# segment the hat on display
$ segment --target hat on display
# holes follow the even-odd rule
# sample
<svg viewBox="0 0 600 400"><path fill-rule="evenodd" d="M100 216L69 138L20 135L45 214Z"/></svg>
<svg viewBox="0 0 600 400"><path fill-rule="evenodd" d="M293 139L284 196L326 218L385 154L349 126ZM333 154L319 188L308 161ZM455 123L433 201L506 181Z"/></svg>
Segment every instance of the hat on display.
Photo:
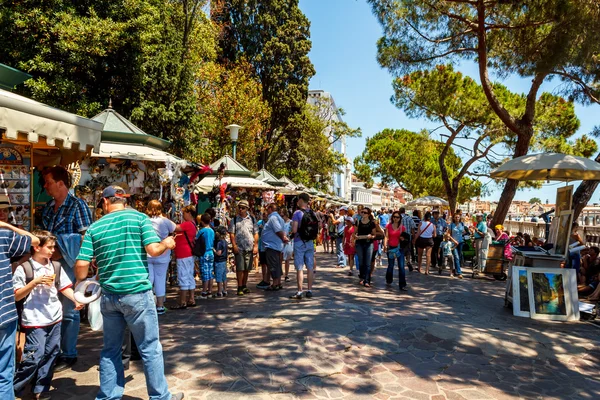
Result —
<svg viewBox="0 0 600 400"><path fill-rule="evenodd" d="M108 198L117 197L122 198L126 198L130 197L130 195L126 193L124 189L123 188L119 186L113 185L114 186L109 186L104 189L102 193L101 198L98 204L97 203L97 208L101 208L103 203L103 199Z"/></svg>
<svg viewBox="0 0 600 400"><path fill-rule="evenodd" d="M12 207L11 206L10 201L8 196L4 195L0 195L0 209L4 209Z"/></svg>
<svg viewBox="0 0 600 400"><path fill-rule="evenodd" d="M242 200L238 202L237 206L240 207L244 207L249 208L249 204L247 200Z"/></svg>

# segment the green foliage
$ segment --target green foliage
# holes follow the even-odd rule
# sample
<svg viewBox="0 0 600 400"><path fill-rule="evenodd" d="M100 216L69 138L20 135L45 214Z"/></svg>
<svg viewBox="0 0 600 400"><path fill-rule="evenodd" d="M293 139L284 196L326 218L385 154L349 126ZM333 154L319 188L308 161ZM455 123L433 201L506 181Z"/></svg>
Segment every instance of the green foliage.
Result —
<svg viewBox="0 0 600 400"><path fill-rule="evenodd" d="M237 61L242 56L252 65L254 72L262 86L263 98L271 108L270 119L265 131L265 142L267 146L260 154L259 165L271 170L279 161L281 155L289 152L288 144L297 145L302 132L292 126L298 123L297 117L303 113L307 97L309 80L316 73L308 56L311 46L308 20L298 7L298 0L216 0L211 6L212 18L221 27L220 43L221 51L218 59L225 64Z"/></svg>
<svg viewBox="0 0 600 400"><path fill-rule="evenodd" d="M541 199L537 197L534 197L529 200L530 205L531 204L542 203L542 200Z"/></svg>
<svg viewBox="0 0 600 400"><path fill-rule="evenodd" d="M441 177L440 167L438 162L439 156L444 144L430 139L427 132L415 133L404 129L400 130L385 129L367 140L366 147L361 156L356 159L354 165L359 177L364 180L375 177L380 177L383 184L396 183L415 197L430 195L446 198L446 192ZM461 196L458 201L479 195L481 188L481 184L466 177L460 180ZM445 160L445 165L452 179L463 164L460 159L451 148Z"/></svg>

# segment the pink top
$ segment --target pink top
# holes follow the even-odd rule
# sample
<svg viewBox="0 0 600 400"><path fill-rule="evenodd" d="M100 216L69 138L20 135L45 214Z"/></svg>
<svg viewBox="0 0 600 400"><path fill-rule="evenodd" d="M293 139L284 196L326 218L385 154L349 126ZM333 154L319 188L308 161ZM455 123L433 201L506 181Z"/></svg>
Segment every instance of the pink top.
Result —
<svg viewBox="0 0 600 400"><path fill-rule="evenodd" d="M344 246L352 246L351 241L352 236L355 230L356 229L354 225L353 225L349 227L347 225L344 229Z"/></svg>
<svg viewBox="0 0 600 400"><path fill-rule="evenodd" d="M393 224L391 223L386 226L386 227L388 234L388 247L396 247L399 245L401 233L406 231L405 227L402 225L400 225L399 229L395 230L393 228Z"/></svg>

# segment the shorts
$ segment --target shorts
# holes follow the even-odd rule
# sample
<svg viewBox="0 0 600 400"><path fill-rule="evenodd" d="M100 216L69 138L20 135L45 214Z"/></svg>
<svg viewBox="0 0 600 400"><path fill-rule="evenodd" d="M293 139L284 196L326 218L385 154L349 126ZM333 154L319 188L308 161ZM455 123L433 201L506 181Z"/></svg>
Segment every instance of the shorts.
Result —
<svg viewBox="0 0 600 400"><path fill-rule="evenodd" d="M178 283L180 290L194 290L196 286L194 275L195 261L193 256L184 258L177 259L177 267Z"/></svg>
<svg viewBox="0 0 600 400"><path fill-rule="evenodd" d="M198 257L200 269L200 274L202 282L206 282L214 278L214 253L211 251L205 253L202 257Z"/></svg>
<svg viewBox="0 0 600 400"><path fill-rule="evenodd" d="M314 246L313 241L301 241L295 241L294 246L294 266L297 271L301 271L305 264L307 269L312 271L314 267Z"/></svg>
<svg viewBox="0 0 600 400"><path fill-rule="evenodd" d="M424 249L428 247L433 247L433 238L427 238L419 237L416 241L415 245L417 248Z"/></svg>
<svg viewBox="0 0 600 400"><path fill-rule="evenodd" d="M236 268L236 272L249 271L253 268L254 255L252 250L246 251L240 251L236 254L234 254L234 259Z"/></svg>
<svg viewBox="0 0 600 400"><path fill-rule="evenodd" d="M222 283L226 281L227 277L227 264L226 260L221 262L215 262L214 265L214 269L215 279L217 283Z"/></svg>
<svg viewBox="0 0 600 400"><path fill-rule="evenodd" d="M265 254L266 252L266 257L267 265L273 279L279 279L282 275L281 256L281 252L273 249L267 248Z"/></svg>
<svg viewBox="0 0 600 400"><path fill-rule="evenodd" d="M261 266L263 265L267 265L266 251L259 251L259 262Z"/></svg>

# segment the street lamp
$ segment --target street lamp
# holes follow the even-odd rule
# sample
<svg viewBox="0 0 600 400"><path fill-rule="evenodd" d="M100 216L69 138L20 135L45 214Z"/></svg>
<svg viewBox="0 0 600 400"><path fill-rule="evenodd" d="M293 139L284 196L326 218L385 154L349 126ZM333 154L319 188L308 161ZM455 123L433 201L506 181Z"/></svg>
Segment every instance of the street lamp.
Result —
<svg viewBox="0 0 600 400"><path fill-rule="evenodd" d="M236 159L237 145L238 138L239 134L239 129L240 129L244 128L240 126L235 124L231 124L225 127L230 131L230 138L232 142L232 156L234 160Z"/></svg>
<svg viewBox="0 0 600 400"><path fill-rule="evenodd" d="M317 188L318 191L319 189L319 184L321 176L320 174L316 174L314 175L315 179Z"/></svg>

